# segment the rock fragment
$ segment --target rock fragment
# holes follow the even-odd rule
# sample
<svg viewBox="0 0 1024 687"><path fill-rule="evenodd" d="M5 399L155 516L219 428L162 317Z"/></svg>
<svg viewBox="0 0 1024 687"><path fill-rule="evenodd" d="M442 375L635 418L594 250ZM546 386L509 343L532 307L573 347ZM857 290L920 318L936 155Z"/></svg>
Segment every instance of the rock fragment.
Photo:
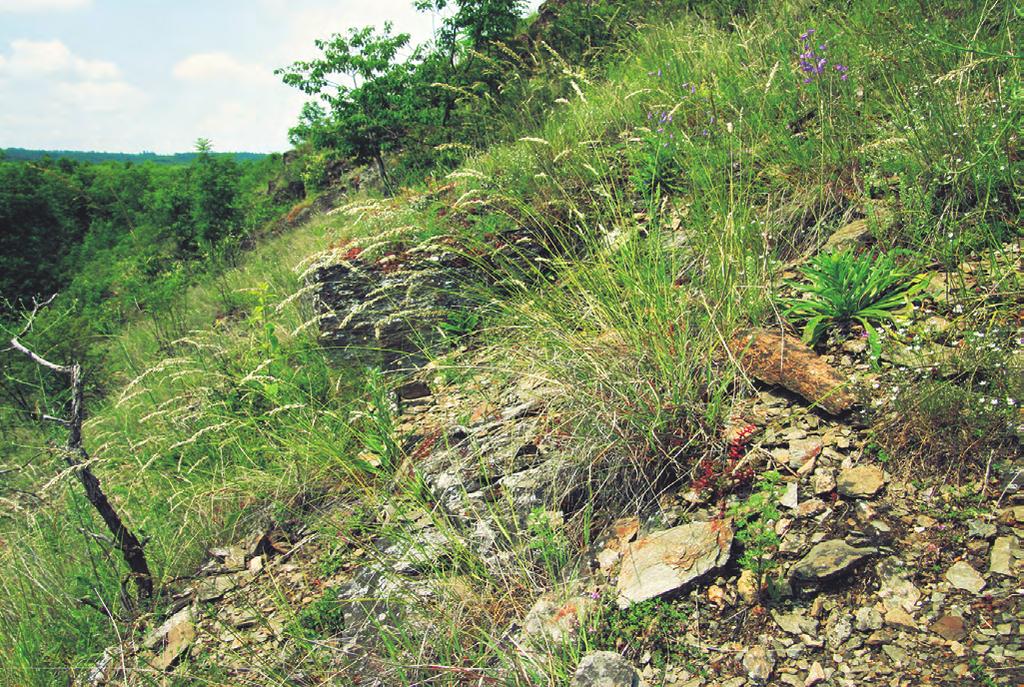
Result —
<svg viewBox="0 0 1024 687"><path fill-rule="evenodd" d="M850 546L840 539L835 539L816 544L806 556L793 566L790 574L797 579L808 581L817 581L829 579L847 571L868 557L876 553L876 549L869 547L858 548Z"/></svg>
<svg viewBox="0 0 1024 687"><path fill-rule="evenodd" d="M745 653L742 660L742 664L748 678L756 684L760 684L767 683L770 679L774 670L775 664L775 658L773 653L762 646L757 645L748 649Z"/></svg>
<svg viewBox="0 0 1024 687"><path fill-rule="evenodd" d="M963 561L956 561L947 572L945 576L947 580L955 588L975 594L979 593L986 585L984 578L972 567L967 563Z"/></svg>
<svg viewBox="0 0 1024 687"><path fill-rule="evenodd" d="M715 568L721 567L728 561L733 537L732 520L724 519L705 522L690 523L650 534L628 545L623 557L617 588L619 608L626 608L635 603L647 600L677 589Z"/></svg>
<svg viewBox="0 0 1024 687"><path fill-rule="evenodd" d="M865 607L857 610L855 614L855 628L859 631L873 631L881 629L883 622L882 616L879 611L872 607Z"/></svg>
<svg viewBox="0 0 1024 687"><path fill-rule="evenodd" d="M944 615L933 623L929 629L936 634L949 641L958 641L962 639L967 635L965 623L962 617L950 615Z"/></svg>
<svg viewBox="0 0 1024 687"><path fill-rule="evenodd" d="M996 573L1007 576L1011 576L1011 568L1013 551L1018 548L1018 543L1016 537L1010 536L996 538L990 553L990 561L989 572Z"/></svg>
<svg viewBox="0 0 1024 687"><path fill-rule="evenodd" d="M803 683L804 687L813 687L819 683L825 681L827 678L823 668L819 662L815 661L812 665L808 672L808 674Z"/></svg>
<svg viewBox="0 0 1024 687"><path fill-rule="evenodd" d="M625 659L617 653L605 651L597 651L586 655L579 663L573 679L572 687L640 687L640 677L635 668Z"/></svg>
<svg viewBox="0 0 1024 687"><path fill-rule="evenodd" d="M862 465L842 471L837 482L837 491L843 496L850 498L870 498L876 495L885 483L884 471L874 466L868 465Z"/></svg>

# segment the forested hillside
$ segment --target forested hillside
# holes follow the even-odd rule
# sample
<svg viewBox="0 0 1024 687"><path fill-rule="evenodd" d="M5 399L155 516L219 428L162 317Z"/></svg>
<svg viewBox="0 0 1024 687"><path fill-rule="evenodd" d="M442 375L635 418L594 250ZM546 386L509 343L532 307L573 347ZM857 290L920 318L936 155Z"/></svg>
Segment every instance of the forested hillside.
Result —
<svg viewBox="0 0 1024 687"><path fill-rule="evenodd" d="M1011 3L747 2L548 0L530 17L516 0L416 0L439 18L432 41L418 47L391 25L325 28L314 57L280 66L275 75L309 99L289 136L294 150L257 159L213 154L206 140L183 162L0 158L0 292L4 297L0 437L0 683L15 685L564 685L572 687L975 684L1015 687L1024 681L1024 265L1021 47L1024 11Z"/></svg>

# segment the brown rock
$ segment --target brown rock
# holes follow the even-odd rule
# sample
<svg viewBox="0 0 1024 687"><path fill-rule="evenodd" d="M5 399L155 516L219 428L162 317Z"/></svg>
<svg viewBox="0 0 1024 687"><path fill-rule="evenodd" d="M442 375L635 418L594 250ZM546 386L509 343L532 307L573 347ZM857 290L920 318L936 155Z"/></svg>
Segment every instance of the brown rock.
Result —
<svg viewBox="0 0 1024 687"><path fill-rule="evenodd" d="M831 414L838 415L850 409L856 402L855 396L846 389L848 380L800 341L792 336L765 330L755 330L741 333L734 338L730 347L746 373L764 383L779 385L822 407Z"/></svg>
<svg viewBox="0 0 1024 687"><path fill-rule="evenodd" d="M845 470L840 474L837 484L837 491L844 496L854 498L869 498L875 495L884 485L885 479L883 471L875 466L867 465L862 465Z"/></svg>
<svg viewBox="0 0 1024 687"><path fill-rule="evenodd" d="M945 615L933 623L930 627L931 631L949 641L957 641L964 638L967 634L964 619L958 616Z"/></svg>

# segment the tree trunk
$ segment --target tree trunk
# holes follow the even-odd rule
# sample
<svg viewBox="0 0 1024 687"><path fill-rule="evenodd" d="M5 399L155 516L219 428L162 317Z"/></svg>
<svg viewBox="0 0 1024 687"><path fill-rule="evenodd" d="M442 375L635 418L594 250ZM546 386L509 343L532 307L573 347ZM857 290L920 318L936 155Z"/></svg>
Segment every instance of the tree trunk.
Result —
<svg viewBox="0 0 1024 687"><path fill-rule="evenodd" d="M375 156L375 159L384 188L387 195L392 195L393 191L389 178L387 174L382 154L378 152Z"/></svg>

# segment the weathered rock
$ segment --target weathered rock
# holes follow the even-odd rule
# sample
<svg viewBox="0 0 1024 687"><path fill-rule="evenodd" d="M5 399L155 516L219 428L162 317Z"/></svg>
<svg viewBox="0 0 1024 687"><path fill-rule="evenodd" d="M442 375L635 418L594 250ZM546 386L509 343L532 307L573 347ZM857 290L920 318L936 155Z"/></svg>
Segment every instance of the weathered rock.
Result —
<svg viewBox="0 0 1024 687"><path fill-rule="evenodd" d="M950 567L945 576L953 587L976 594L980 592L986 585L984 578L972 567L967 563L963 561L958 561Z"/></svg>
<svg viewBox="0 0 1024 687"><path fill-rule="evenodd" d="M1005 508L1001 513L999 518L999 522L1007 525L1024 524L1024 505L1017 505Z"/></svg>
<svg viewBox="0 0 1024 687"><path fill-rule="evenodd" d="M845 572L875 553L876 549L869 547L858 548L850 546L843 541L838 539L822 542L814 546L806 556L793 566L790 573L793 577L802 580L809 581L826 580Z"/></svg>
<svg viewBox="0 0 1024 687"><path fill-rule="evenodd" d="M1016 537L1010 536L996 538L990 553L990 561L989 572L1010 576L1013 555L1013 551L1018 548Z"/></svg>
<svg viewBox="0 0 1024 687"><path fill-rule="evenodd" d="M742 333L733 340L730 348L746 373L764 383L780 385L833 414L840 414L852 408L857 399L848 389L848 380L797 339L791 336L765 330L755 330Z"/></svg>
<svg viewBox="0 0 1024 687"><path fill-rule="evenodd" d="M577 667L573 681L573 687L640 687L640 677L635 668L625 659L617 653L605 651L597 651L583 657Z"/></svg>
<svg viewBox="0 0 1024 687"><path fill-rule="evenodd" d="M197 598L201 601L213 601L220 598L229 591L237 587L238 582L235 575L219 575L203 579L197 586Z"/></svg>
<svg viewBox="0 0 1024 687"><path fill-rule="evenodd" d="M973 538L984 539L991 539L997 535L997 528L995 524L975 518L967 521L968 531L968 536Z"/></svg>
<svg viewBox="0 0 1024 687"><path fill-rule="evenodd" d="M884 619L887 624L902 627L909 629L917 629L917 621L906 611L898 606L887 610Z"/></svg>
<svg viewBox="0 0 1024 687"><path fill-rule="evenodd" d="M316 288L314 303L320 318L321 339L336 351L356 360L390 363L404 356L422 350L422 345L437 341L440 335L438 325L454 312L465 310L467 306L465 285L470 279L471 273L464 260L449 252L432 258L391 256L372 263L355 256L318 268L309 279Z"/></svg>
<svg viewBox="0 0 1024 687"><path fill-rule="evenodd" d="M873 607L865 607L857 610L855 614L855 628L859 631L874 631L880 629L883 624L883 619L881 614Z"/></svg>
<svg viewBox="0 0 1024 687"><path fill-rule="evenodd" d="M748 678L758 684L765 683L769 681L772 675L775 665L774 653L759 644L748 649L745 653L742 660L742 664Z"/></svg>
<svg viewBox="0 0 1024 687"><path fill-rule="evenodd" d="M843 470L837 481L837 490L841 495L851 498L871 498L884 486L885 479L883 471L875 466L863 465Z"/></svg>
<svg viewBox="0 0 1024 687"><path fill-rule="evenodd" d="M887 610L898 607L908 612L913 612L921 596L921 592L911 583L903 565L894 558L887 558L880 561L876 567L876 572L880 582L878 594Z"/></svg>
<svg viewBox="0 0 1024 687"><path fill-rule="evenodd" d="M635 603L656 597L680 588L704 574L728 562L733 537L732 520L722 519L688 524L650 534L629 545L624 554L617 587L619 607L625 608Z"/></svg>
<svg viewBox="0 0 1024 687"><path fill-rule="evenodd" d="M737 583L737 592L742 600L749 605L753 605L759 600L760 592L757 577L753 571L745 568L740 574Z"/></svg>
<svg viewBox="0 0 1024 687"><path fill-rule="evenodd" d="M791 509L795 509L799 506L798 485L795 481L787 484L784 492L779 499L779 505Z"/></svg>
<svg viewBox="0 0 1024 687"><path fill-rule="evenodd" d="M812 489L815 495L820 496L832 492L836 487L836 481L832 469L828 468L816 468L811 479Z"/></svg>
<svg viewBox="0 0 1024 687"><path fill-rule="evenodd" d="M550 592L539 597L523 621L523 632L533 643L542 645L548 643L560 644L573 638L579 629L586 621L587 617L597 609L598 601L578 587L574 585L563 592Z"/></svg>
<svg viewBox="0 0 1024 687"><path fill-rule="evenodd" d="M159 652L149 659L149 663L155 670L164 671L173 666L190 647L195 638L195 629L191 607L187 607L173 615L152 633L143 640L143 645L146 649Z"/></svg>
<svg viewBox="0 0 1024 687"><path fill-rule="evenodd" d="M787 614L783 614L773 610L771 613L772 617L780 627L787 633L798 636L803 635L813 636L817 632L818 622L805 614L798 611L794 611Z"/></svg>
<svg viewBox="0 0 1024 687"><path fill-rule="evenodd" d="M815 661L812 665L803 683L804 687L813 687L819 683L825 681L827 677L823 668L819 662Z"/></svg>
<svg viewBox="0 0 1024 687"><path fill-rule="evenodd" d="M820 499L814 498L799 504L796 511L796 516L799 518L804 518L814 516L825 511L828 507L826 503Z"/></svg>
<svg viewBox="0 0 1024 687"><path fill-rule="evenodd" d="M821 252L825 253L844 250L850 248L858 248L869 244L872 239L872 231L866 219L859 219L853 221L837 230L830 236L822 247Z"/></svg>
<svg viewBox="0 0 1024 687"><path fill-rule="evenodd" d="M845 609L833 611L826 622L825 633L825 640L827 644L831 649L836 650L845 642L850 638L853 633L853 622L848 612Z"/></svg>
<svg viewBox="0 0 1024 687"><path fill-rule="evenodd" d="M949 641L958 641L964 638L967 634L964 620L961 616L944 615L933 623L930 627L930 630Z"/></svg>

